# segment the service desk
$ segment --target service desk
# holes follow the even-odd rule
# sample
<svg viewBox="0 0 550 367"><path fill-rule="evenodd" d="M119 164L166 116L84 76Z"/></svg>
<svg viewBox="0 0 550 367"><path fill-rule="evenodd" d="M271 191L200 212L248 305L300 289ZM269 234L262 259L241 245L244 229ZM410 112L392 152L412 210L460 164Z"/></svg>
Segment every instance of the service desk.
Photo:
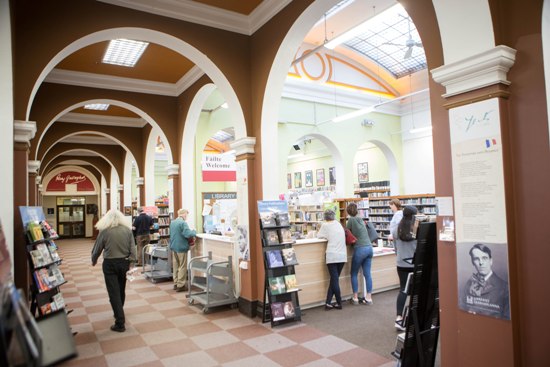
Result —
<svg viewBox="0 0 550 367"><path fill-rule="evenodd" d="M238 266L239 258L238 248L234 241L233 237L200 233L195 236L199 239L194 247L190 252L190 257L203 256L207 256L208 252L212 252L212 257L213 261L228 261L228 256L232 256L232 263L234 286L236 298L240 296L240 274Z"/></svg>
<svg viewBox="0 0 550 367"><path fill-rule="evenodd" d="M299 265L295 265L295 272L301 291L299 292L300 306L304 309L321 305L325 303L326 296L330 277L326 265L325 258L326 240L322 239L306 239L302 240L297 240L294 247ZM397 276L395 254L393 249L378 247L374 247L374 256L371 269L373 281L373 293L394 289L399 287L399 280ZM350 273L352 253L352 249L348 246L348 260L341 273L340 280L341 293L343 299L351 298L352 293ZM365 286L364 278L360 269L359 278L359 292L363 293Z"/></svg>

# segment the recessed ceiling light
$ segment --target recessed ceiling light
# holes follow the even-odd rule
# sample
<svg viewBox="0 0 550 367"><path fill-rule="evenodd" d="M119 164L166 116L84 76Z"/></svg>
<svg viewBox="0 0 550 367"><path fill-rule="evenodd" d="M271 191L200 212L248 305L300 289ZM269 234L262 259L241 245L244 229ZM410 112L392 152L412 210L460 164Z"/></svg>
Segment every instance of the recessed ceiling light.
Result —
<svg viewBox="0 0 550 367"><path fill-rule="evenodd" d="M117 39L115 40L111 40L102 61L104 63L129 67L133 67L137 62L147 47L149 43L145 42L125 39Z"/></svg>
<svg viewBox="0 0 550 367"><path fill-rule="evenodd" d="M100 110L104 111L108 109L110 105L108 104L97 103L95 104L86 104L84 107L84 109L93 110Z"/></svg>

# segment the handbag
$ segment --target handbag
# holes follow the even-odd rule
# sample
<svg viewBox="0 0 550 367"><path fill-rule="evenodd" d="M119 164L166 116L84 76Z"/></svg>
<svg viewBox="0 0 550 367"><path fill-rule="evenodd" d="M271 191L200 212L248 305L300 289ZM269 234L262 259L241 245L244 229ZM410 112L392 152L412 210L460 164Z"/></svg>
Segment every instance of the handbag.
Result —
<svg viewBox="0 0 550 367"><path fill-rule="evenodd" d="M344 227L346 245L353 245L356 243L357 239L350 230L346 227Z"/></svg>

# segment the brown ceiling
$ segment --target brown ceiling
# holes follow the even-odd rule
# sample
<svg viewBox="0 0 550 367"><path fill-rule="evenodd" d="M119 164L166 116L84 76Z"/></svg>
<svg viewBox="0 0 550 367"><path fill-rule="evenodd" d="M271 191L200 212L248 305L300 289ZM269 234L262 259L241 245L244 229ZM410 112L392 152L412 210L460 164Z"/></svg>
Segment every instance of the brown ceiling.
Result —
<svg viewBox="0 0 550 367"><path fill-rule="evenodd" d="M194 0L195 2L204 4L212 6L226 10L231 11L245 15L249 15L253 10L263 2L263 0Z"/></svg>
<svg viewBox="0 0 550 367"><path fill-rule="evenodd" d="M128 67L115 65L105 64L101 62L109 42L105 41L91 45L81 49L70 55L59 63L56 68L60 69L115 76L137 79L170 83L175 83L191 69L194 65L191 61L176 52L162 46L155 44L149 44L147 48L138 62L134 67Z"/></svg>

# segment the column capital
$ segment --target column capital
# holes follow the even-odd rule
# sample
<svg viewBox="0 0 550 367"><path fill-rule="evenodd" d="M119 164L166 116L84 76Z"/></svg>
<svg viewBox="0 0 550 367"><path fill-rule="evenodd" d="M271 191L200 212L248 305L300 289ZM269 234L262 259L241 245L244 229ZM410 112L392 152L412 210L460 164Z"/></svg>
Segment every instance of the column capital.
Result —
<svg viewBox="0 0 550 367"><path fill-rule="evenodd" d="M106 194L110 194L110 188L105 188L104 191Z"/></svg>
<svg viewBox="0 0 550 367"><path fill-rule="evenodd" d="M435 81L446 88L446 93L442 97L448 97L496 84L510 85L511 81L507 80L507 74L509 70L513 65L515 61L516 50L504 45L500 45L486 51L469 57L459 61L444 65L435 69L431 70L432 76Z"/></svg>
<svg viewBox="0 0 550 367"><path fill-rule="evenodd" d="M136 181L136 185L139 186L144 185L144 183L145 179L142 177L137 177L135 183Z"/></svg>
<svg viewBox="0 0 550 367"><path fill-rule="evenodd" d="M38 175L35 177L35 182L38 186L42 180L42 176Z"/></svg>
<svg viewBox="0 0 550 367"><path fill-rule="evenodd" d="M240 139L239 139L232 142L230 144L231 149L234 149L237 157L241 155L250 154L254 154L255 150L254 149L256 142L256 138L254 137L245 137Z"/></svg>
<svg viewBox="0 0 550 367"><path fill-rule="evenodd" d="M124 190L124 185L120 184L117 186L117 189L119 192Z"/></svg>
<svg viewBox="0 0 550 367"><path fill-rule="evenodd" d="M37 174L38 168L39 170L40 164L41 162L38 160L29 160L28 163L28 172L29 174L34 173L32 174Z"/></svg>
<svg viewBox="0 0 550 367"><path fill-rule="evenodd" d="M30 144L30 140L34 138L37 130L36 126L36 122L31 121L14 120L14 141L17 143L23 143Z"/></svg>
<svg viewBox="0 0 550 367"><path fill-rule="evenodd" d="M168 176L175 176L179 175L179 164L169 164L171 165L167 165L165 168L166 171Z"/></svg>
<svg viewBox="0 0 550 367"><path fill-rule="evenodd" d="M38 189L40 192L44 191L43 184L38 184Z"/></svg>

